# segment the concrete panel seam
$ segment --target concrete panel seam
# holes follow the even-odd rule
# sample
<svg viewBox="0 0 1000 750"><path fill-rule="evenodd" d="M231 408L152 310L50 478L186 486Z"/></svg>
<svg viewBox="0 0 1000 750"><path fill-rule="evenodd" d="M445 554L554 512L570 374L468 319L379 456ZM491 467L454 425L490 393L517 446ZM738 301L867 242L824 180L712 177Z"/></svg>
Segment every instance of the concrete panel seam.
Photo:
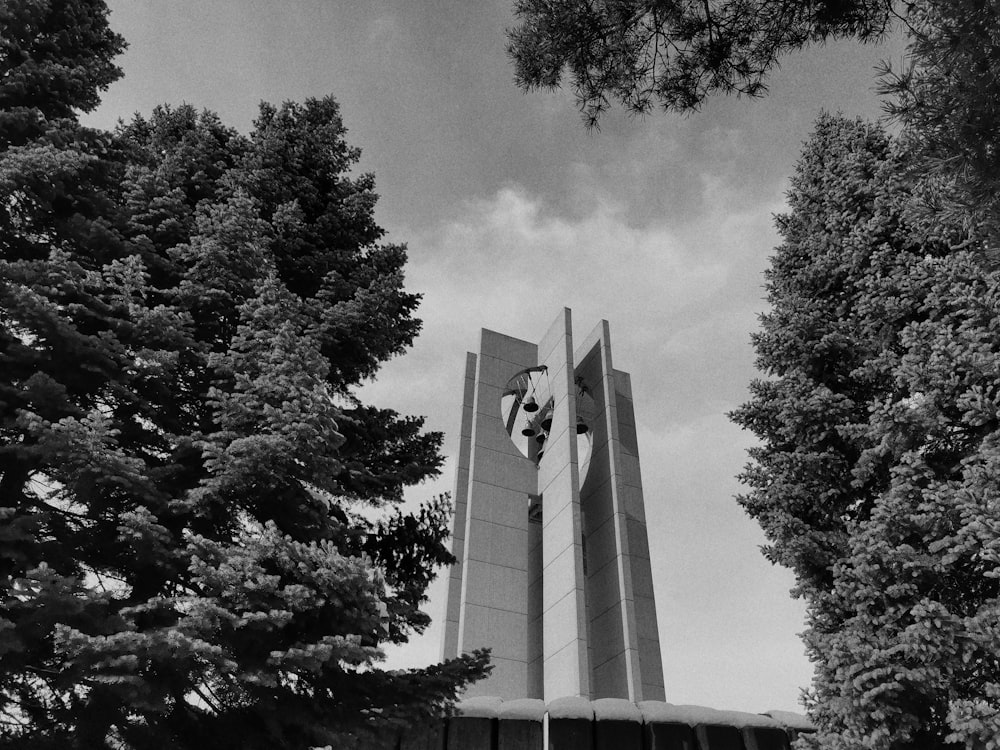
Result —
<svg viewBox="0 0 1000 750"><path fill-rule="evenodd" d="M542 611L542 618L544 621L544 615L556 607L568 597L572 595L577 595L583 591L578 587L577 587L567 591L567 592L554 602L547 608ZM579 638L579 636L575 636L575 638Z"/></svg>

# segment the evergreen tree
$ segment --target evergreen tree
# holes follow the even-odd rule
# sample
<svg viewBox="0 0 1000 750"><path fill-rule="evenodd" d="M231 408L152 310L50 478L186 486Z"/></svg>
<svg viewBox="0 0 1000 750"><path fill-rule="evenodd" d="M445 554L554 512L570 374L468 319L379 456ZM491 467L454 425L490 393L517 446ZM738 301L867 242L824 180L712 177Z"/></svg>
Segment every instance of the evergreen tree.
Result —
<svg viewBox="0 0 1000 750"><path fill-rule="evenodd" d="M808 604L807 649L817 668L809 711L822 730L807 744L820 748L925 749L952 747L985 748L1000 735L1000 647L996 625L1000 611L1000 506L997 488L1000 465L1000 278L984 261L974 237L913 208L920 191L905 174L905 156L878 127L823 115L799 162L789 196L790 212L777 221L784 242L774 255L766 286L771 307L754 339L759 367L771 377L752 384L752 399L732 416L762 439L743 478L751 489L741 502L768 535L767 557L795 571L798 593Z"/></svg>
<svg viewBox="0 0 1000 750"><path fill-rule="evenodd" d="M0 148L13 144L21 144L41 134L52 121L73 116L74 110L91 111L99 104L99 93L120 76L121 72L113 62L113 58L124 49L124 39L110 30L107 21L108 12L103 0L6 0L0 7Z"/></svg>
<svg viewBox="0 0 1000 750"><path fill-rule="evenodd" d="M630 111L644 113L659 105L665 110L684 112L698 109L707 97L718 94L765 95L767 77L782 55L828 39L855 38L865 43L882 39L896 14L891 0L514 0L514 13L521 24L509 32L508 51L515 64L515 79L522 88L556 88L567 75L586 121L593 126L614 100Z"/></svg>
<svg viewBox="0 0 1000 750"><path fill-rule="evenodd" d="M907 26L909 41L907 66L895 71L887 65L882 81L889 114L903 126L903 138L916 171L934 176L928 189L921 199L930 212L945 214L949 222L960 222L987 236L993 255L1000 246L1000 127L1000 74L1000 11L995 4L972 0L923 0L910 6ZM947 189L933 189L942 183Z"/></svg>
<svg viewBox="0 0 1000 750"><path fill-rule="evenodd" d="M0 680L0 747L35 748L293 748L350 745L369 732L404 726L445 710L462 686L486 673L482 652L423 669L389 673L379 667L382 643L401 642L428 623L420 608L435 567L452 561L446 547L447 503L433 500L411 513L400 506L404 488L438 472L440 435L422 431L422 420L358 402L353 389L411 343L420 326L413 316L418 297L403 290L404 247L381 243L371 176L350 176L359 152L347 145L337 105L331 98L263 108L251 134L243 137L211 114L164 106L109 133L83 128L74 118L115 75L112 58L122 45L107 29L103 2L18 0L3 11L41 38L76 40L59 68L71 85L47 89L48 77L23 75L17 99L5 93L0 175ZM20 69L35 70L54 46L22 44ZM24 101L36 106L35 127L23 127Z"/></svg>

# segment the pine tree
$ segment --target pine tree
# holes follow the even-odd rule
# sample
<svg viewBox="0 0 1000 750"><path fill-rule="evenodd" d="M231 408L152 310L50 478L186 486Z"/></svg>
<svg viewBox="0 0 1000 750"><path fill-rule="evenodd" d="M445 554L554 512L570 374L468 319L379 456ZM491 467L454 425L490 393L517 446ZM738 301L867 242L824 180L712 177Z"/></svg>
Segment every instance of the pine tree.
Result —
<svg viewBox="0 0 1000 750"><path fill-rule="evenodd" d="M752 399L732 416L762 439L743 478L751 489L741 502L769 536L768 557L796 572L796 593L808 603L807 649L817 668L809 711L822 729L809 745L824 748L980 748L1000 734L1000 652L995 625L1000 605L1000 506L997 495L1000 442L997 384L1000 380L1000 280L962 226L936 221L914 207L921 188L906 177L906 155L876 126L823 115L799 162L789 196L790 212L778 219L783 242L773 257L767 285L771 308L754 338L759 367L771 377L752 384Z"/></svg>
<svg viewBox="0 0 1000 750"><path fill-rule="evenodd" d="M1000 77L996 74L1000 55L1000 13L994 4L971 0L924 0L909 6L907 27L909 40L907 64L895 70L886 65L882 81L889 114L901 125L913 171L933 176L930 187L921 198L927 209L987 236L993 256L1000 245L1000 142L997 135L1000 121ZM933 189L940 184L947 189Z"/></svg>
<svg viewBox="0 0 1000 750"><path fill-rule="evenodd" d="M64 118L71 118L76 110L91 111L99 102L99 93L122 74L112 60L125 46L122 38L110 30L107 21L108 12L103 0L7 0L0 8L0 148L22 144L43 133L52 122Z"/></svg>
<svg viewBox="0 0 1000 750"><path fill-rule="evenodd" d="M821 41L850 37L864 43L883 39L898 14L893 0L627 0L513 0L513 11L520 24L508 32L508 52L514 63L516 82L524 89L559 87L566 77L588 126L594 126L614 101L633 113L646 113L659 106L665 111L690 112L698 109L707 98L723 93L760 97L767 93L767 77L782 56ZM903 13L922 2L903 3Z"/></svg>
<svg viewBox="0 0 1000 750"><path fill-rule="evenodd" d="M420 327L413 315L418 297L403 290L404 247L380 243L372 177L350 175L359 153L349 145L333 98L263 108L248 137L189 107L162 107L109 133L83 128L74 118L114 76L112 58L122 43L107 31L103 3L23 1L7 6L13 17L58 39L78 32L57 25L73 18L104 34L101 44L85 36L64 71L72 86L45 92L27 75L23 101L63 97L38 106L37 128L12 127L0 155L0 582L0 747L272 748L350 744L372 731L402 727L445 710L461 687L485 673L487 656L479 653L422 669L390 673L379 667L382 644L402 641L428 624L421 607L434 568L452 560L445 546L447 503L433 500L411 513L401 506L404 488L438 472L440 435L422 431L423 420L360 403L353 389L410 344ZM22 105L7 98L4 112L21 124ZM46 59L27 45L24 68Z"/></svg>

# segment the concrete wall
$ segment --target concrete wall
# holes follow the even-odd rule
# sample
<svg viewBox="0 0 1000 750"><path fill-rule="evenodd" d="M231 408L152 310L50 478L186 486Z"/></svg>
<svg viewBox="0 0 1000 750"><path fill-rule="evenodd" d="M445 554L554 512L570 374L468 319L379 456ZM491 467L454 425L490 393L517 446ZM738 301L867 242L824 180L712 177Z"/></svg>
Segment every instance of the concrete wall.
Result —
<svg viewBox="0 0 1000 750"><path fill-rule="evenodd" d="M576 390L574 384L573 348L570 311L565 308L539 343L539 364L545 366L553 404L553 419L544 460L539 463L537 473L538 491L543 503L542 538L542 623L544 696L590 695L590 671L587 641L586 597L583 569L582 528L576 435Z"/></svg>

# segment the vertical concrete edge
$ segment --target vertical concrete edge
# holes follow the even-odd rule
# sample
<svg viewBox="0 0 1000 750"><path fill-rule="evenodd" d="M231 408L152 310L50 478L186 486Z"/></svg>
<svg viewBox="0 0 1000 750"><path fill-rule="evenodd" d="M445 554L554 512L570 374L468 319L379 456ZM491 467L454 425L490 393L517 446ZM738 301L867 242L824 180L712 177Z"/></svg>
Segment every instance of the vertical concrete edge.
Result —
<svg viewBox="0 0 1000 750"><path fill-rule="evenodd" d="M463 550L456 554L457 561L449 571L448 591L445 606L445 633L442 641L441 656L442 660L456 657L459 653L459 620L450 619L449 614L456 599L461 613L462 584L464 571L464 534L466 534L468 482L462 482L463 476L468 478L470 466L474 409L473 400L477 363L476 353L467 352L465 371L463 381L463 401L460 422L458 458L456 462L453 498L453 516L451 526L451 534L452 540L462 539ZM462 537L458 534L460 522Z"/></svg>

